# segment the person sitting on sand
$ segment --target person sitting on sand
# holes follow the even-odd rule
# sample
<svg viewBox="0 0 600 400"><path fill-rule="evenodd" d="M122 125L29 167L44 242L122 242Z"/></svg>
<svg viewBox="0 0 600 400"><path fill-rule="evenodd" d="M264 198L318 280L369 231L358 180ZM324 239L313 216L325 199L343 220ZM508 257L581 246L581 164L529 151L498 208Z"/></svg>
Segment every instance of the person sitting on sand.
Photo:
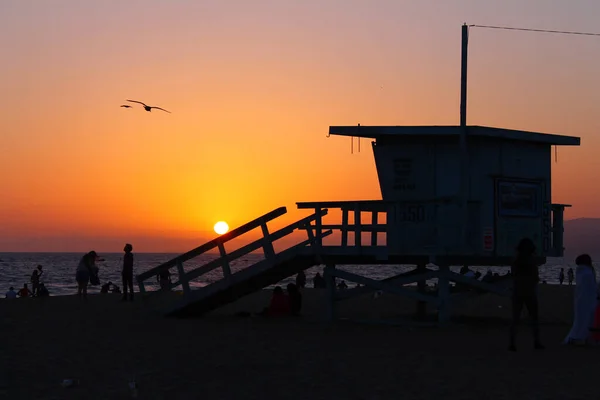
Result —
<svg viewBox="0 0 600 400"><path fill-rule="evenodd" d="M302 296L296 285L292 283L287 285L288 298L289 296L290 311L291 315L297 316L300 315L300 311L302 306Z"/></svg>
<svg viewBox="0 0 600 400"><path fill-rule="evenodd" d="M104 294L108 293L111 287L111 285L113 285L111 281L109 281L109 282L101 286L100 294Z"/></svg>
<svg viewBox="0 0 600 400"><path fill-rule="evenodd" d="M28 297L32 296L32 294L27 285L28 284L24 284L23 288L21 288L18 292L18 296L22 298L24 297Z"/></svg>
<svg viewBox="0 0 600 400"><path fill-rule="evenodd" d="M31 278L30 278L32 286L32 296L34 296L38 295L38 291L40 286L40 278L43 273L43 267L39 264L36 269L32 272Z"/></svg>
<svg viewBox="0 0 600 400"><path fill-rule="evenodd" d="M590 328L592 328L594 323L594 318L597 302L598 291L596 283L596 277L591 257L587 254L583 254L576 258L576 282L574 306L574 318L572 327L564 341L565 344L572 344L583 345L588 343L590 339Z"/></svg>
<svg viewBox="0 0 600 400"><path fill-rule="evenodd" d="M47 297L49 296L49 292L45 286L45 284L44 283L40 283L37 296L40 297Z"/></svg>
<svg viewBox="0 0 600 400"><path fill-rule="evenodd" d="M521 313L524 306L526 307L532 322L534 345L534 349L542 349L545 347L541 344L538 320L538 310L537 287L539 280L538 266L534 260L533 256L536 249L532 240L528 238L524 238L519 243L516 250L517 255L511 267L513 279L512 308L512 320L510 330L510 334L509 351L516 351L516 335Z"/></svg>
<svg viewBox="0 0 600 400"><path fill-rule="evenodd" d="M5 297L7 299L13 299L17 298L17 292L14 291L14 287L11 286L9 289L10 290L6 292Z"/></svg>
<svg viewBox="0 0 600 400"><path fill-rule="evenodd" d="M339 286L337 286L339 290L344 290L348 288L348 287L344 280L343 280L337 285Z"/></svg>
<svg viewBox="0 0 600 400"><path fill-rule="evenodd" d="M492 271L488 269L488 270L484 276L483 275L482 282L486 282L489 283L493 281L493 275Z"/></svg>
<svg viewBox="0 0 600 400"><path fill-rule="evenodd" d="M290 304L288 296L284 293L282 288L280 286L276 286L273 291L273 292L269 307L265 310L267 316L282 316L290 314Z"/></svg>

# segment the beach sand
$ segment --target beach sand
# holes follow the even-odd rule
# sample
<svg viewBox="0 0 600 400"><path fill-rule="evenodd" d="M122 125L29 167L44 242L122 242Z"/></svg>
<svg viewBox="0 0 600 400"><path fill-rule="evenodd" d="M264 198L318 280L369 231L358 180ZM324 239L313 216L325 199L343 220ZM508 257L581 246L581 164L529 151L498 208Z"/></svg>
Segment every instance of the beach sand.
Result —
<svg viewBox="0 0 600 400"><path fill-rule="evenodd" d="M75 296L0 301L0 399L131 399L128 383L134 376L139 386L139 399L458 399L600 399L596 381L599 348L576 348L560 345L570 326L573 287L541 285L540 291L542 330L546 351L533 351L530 327L524 324L519 335L519 352L507 352L507 329L510 310L508 299L485 295L465 306L455 306L455 314L473 317L467 323L454 323L444 327L410 327L361 324L345 321L330 323L323 320L324 291L305 289L303 317L275 319L233 317L236 311L259 311L268 301L271 292L256 293L202 318L182 320L163 318L142 305L139 296L134 303L120 303L118 295L96 295L83 302ZM388 294L376 299L371 295L339 303L339 316L359 318L405 314L415 310L415 304ZM79 386L72 388L61 388L61 381L66 378L79 379Z"/></svg>

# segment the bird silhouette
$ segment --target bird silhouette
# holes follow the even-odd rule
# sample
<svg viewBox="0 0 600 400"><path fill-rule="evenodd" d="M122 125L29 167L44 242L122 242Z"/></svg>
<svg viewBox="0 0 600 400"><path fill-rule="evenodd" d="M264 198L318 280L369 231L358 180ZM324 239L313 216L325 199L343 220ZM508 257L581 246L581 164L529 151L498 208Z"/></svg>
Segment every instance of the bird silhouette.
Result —
<svg viewBox="0 0 600 400"><path fill-rule="evenodd" d="M171 112L159 107L151 106L149 106L142 102L128 99L127 101L130 102L137 103L143 105L144 109L149 112L151 112L152 109L156 109L164 111L168 113L172 113Z"/></svg>
<svg viewBox="0 0 600 400"><path fill-rule="evenodd" d="M128 108L132 108L132 106L128 105L122 105L119 107Z"/></svg>

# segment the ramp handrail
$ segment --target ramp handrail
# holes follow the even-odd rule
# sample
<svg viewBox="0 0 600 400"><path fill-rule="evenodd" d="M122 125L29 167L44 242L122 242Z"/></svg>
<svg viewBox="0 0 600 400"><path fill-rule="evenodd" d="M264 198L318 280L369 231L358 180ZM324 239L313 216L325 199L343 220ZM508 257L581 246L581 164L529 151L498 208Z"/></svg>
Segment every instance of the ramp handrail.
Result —
<svg viewBox="0 0 600 400"><path fill-rule="evenodd" d="M159 273L198 256L213 249L221 246L225 243L251 230L262 226L267 222L287 213L286 207L280 207L259 217L212 240L200 246L174 258L158 266L140 274L136 278L139 284L145 280L155 276Z"/></svg>
<svg viewBox="0 0 600 400"><path fill-rule="evenodd" d="M272 233L270 233L255 241L230 252L195 269L187 272L183 276L183 280L188 282L201 276L217 268L228 266L230 261L240 258L249 253L262 247L271 247L273 242L282 238L292 233L297 229L301 229L308 225L314 220L328 214L328 209L321 209L320 211L286 226ZM181 284L181 275L178 280L170 284L171 289ZM276 255L274 254L267 255L266 259ZM325 232L324 234L326 237L329 233Z"/></svg>

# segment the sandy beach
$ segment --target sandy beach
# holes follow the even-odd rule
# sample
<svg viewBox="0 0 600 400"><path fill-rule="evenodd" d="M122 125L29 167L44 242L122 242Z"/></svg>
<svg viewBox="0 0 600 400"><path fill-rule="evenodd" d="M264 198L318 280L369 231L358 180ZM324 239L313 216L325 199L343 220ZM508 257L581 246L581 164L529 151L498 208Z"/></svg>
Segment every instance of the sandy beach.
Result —
<svg viewBox="0 0 600 400"><path fill-rule="evenodd" d="M508 299L487 294L466 306L455 306L457 320L448 326L433 328L360 324L343 320L332 323L323 320L323 291L305 289L303 316L298 318L267 319L260 317L235 317L237 311L258 311L267 303L270 293L265 291L249 296L199 319L180 320L163 318L141 303L139 296L134 303L120 303L118 295L96 295L83 302L73 296L33 299L1 300L0 355L0 399L131 399L128 383L134 376L139 386L139 399L255 399L274 398L297 399L476 399L585 399L600 398L594 381L600 348L570 348L560 344L570 326L573 287L542 285L540 289L542 336L547 350L533 351L530 328L526 324L520 331L518 353L507 352ZM361 318L405 314L414 311L414 303L388 295L376 299L371 295L339 303L339 317ZM60 387L64 378L78 379L79 385L72 388Z"/></svg>

